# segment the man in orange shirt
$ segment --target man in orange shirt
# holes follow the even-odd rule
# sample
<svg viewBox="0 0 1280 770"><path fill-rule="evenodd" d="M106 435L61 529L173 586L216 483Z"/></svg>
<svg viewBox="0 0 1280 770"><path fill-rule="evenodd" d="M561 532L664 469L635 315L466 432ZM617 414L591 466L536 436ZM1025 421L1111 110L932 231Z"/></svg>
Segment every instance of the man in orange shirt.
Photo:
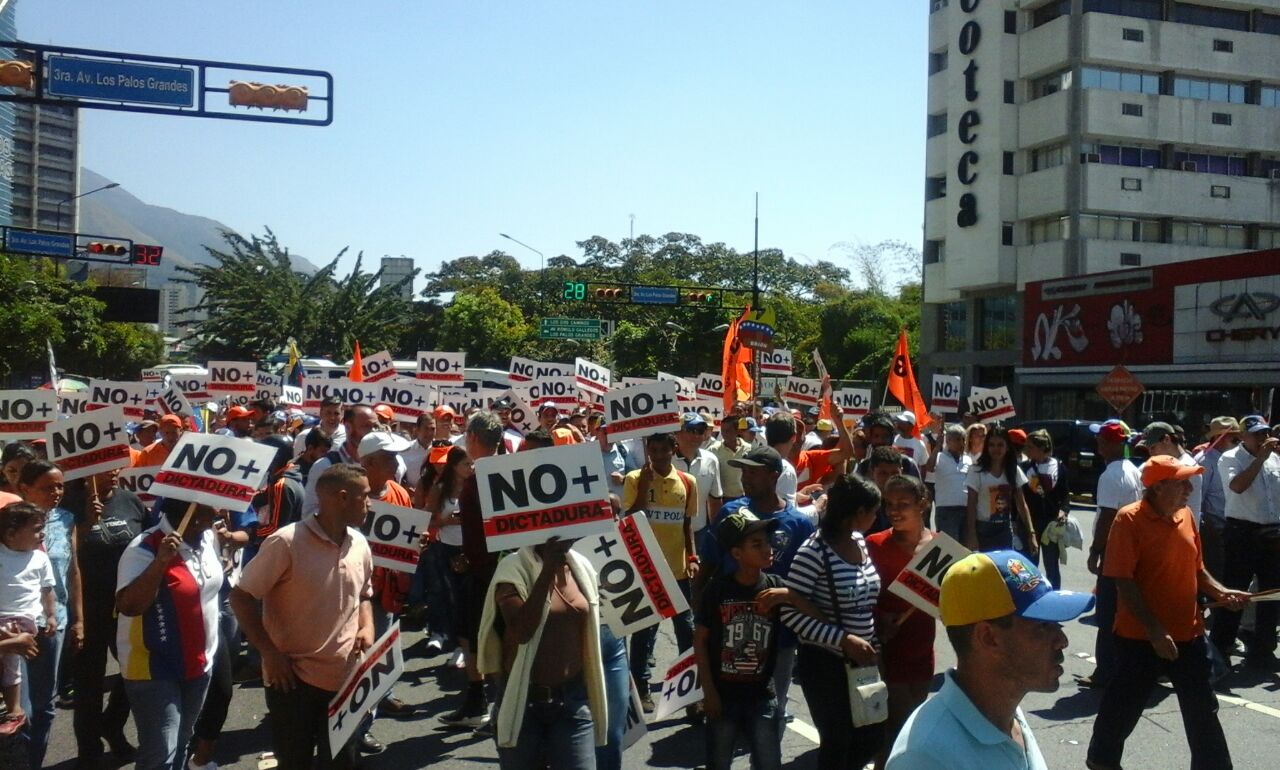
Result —
<svg viewBox="0 0 1280 770"><path fill-rule="evenodd" d="M1116 671L1103 696L1087 755L1087 766L1094 770L1120 769L1124 744L1140 718L1158 678L1167 674L1177 693L1194 768L1231 768L1228 747L1217 715L1218 701L1210 683L1210 660L1197 595L1204 594L1238 612L1250 600L1247 593L1226 589L1205 570L1199 536L1187 502L1192 490L1191 477L1204 472L1202 466L1185 466L1171 456L1152 457L1142 468L1143 499L1119 509L1111 526L1102 574L1115 580L1119 596L1114 627L1117 662Z"/></svg>
<svg viewBox="0 0 1280 770"><path fill-rule="evenodd" d="M133 458L132 467L150 467L162 465L173 448L180 438L184 430L182 419L175 414L166 414L159 419L158 426L158 440L143 449Z"/></svg>

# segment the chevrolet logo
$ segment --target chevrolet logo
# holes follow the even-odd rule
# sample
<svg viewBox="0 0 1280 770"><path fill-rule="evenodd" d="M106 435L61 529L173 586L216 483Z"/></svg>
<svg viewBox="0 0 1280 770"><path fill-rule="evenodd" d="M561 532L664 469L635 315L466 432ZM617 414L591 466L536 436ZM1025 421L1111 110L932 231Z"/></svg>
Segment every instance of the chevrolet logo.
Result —
<svg viewBox="0 0 1280 770"><path fill-rule="evenodd" d="M1261 321L1269 314L1280 308L1280 296L1265 292L1235 294L1224 295L1209 306L1210 311L1222 318L1223 321L1228 323L1234 320L1246 317Z"/></svg>

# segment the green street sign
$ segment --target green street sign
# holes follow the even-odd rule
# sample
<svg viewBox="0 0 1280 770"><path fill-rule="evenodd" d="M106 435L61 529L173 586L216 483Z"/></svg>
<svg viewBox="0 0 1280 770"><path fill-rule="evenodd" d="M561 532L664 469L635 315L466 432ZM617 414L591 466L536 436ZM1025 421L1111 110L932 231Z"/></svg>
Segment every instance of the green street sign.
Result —
<svg viewBox="0 0 1280 770"><path fill-rule="evenodd" d="M554 318L542 318L540 324L540 339L550 339L600 340L603 336L600 319L587 319L556 317Z"/></svg>

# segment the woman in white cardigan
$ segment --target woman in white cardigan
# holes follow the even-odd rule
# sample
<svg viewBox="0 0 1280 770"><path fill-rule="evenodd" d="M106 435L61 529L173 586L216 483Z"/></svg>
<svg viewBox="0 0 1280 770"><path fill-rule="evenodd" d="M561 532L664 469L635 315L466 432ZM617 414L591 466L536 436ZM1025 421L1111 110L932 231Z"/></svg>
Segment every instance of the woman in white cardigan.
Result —
<svg viewBox="0 0 1280 770"><path fill-rule="evenodd" d="M499 562L484 608L480 630L478 662L482 673L503 675L495 732L501 769L518 770L549 767L553 770L595 770L595 747L605 743L608 720L599 635L599 600L597 576L589 561L569 549L572 543L553 539L544 545L523 547Z"/></svg>

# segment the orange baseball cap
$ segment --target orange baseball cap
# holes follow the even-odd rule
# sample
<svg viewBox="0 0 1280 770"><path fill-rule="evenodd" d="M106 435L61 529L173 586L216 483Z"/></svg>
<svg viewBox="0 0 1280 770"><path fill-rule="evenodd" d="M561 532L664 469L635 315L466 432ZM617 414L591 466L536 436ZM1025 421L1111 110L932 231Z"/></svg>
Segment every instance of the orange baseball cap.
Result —
<svg viewBox="0 0 1280 770"><path fill-rule="evenodd" d="M228 421L252 417L253 413L248 409L242 406L236 405L228 409L226 417Z"/></svg>
<svg viewBox="0 0 1280 770"><path fill-rule="evenodd" d="M1173 479L1184 480L1203 473L1204 467L1197 465L1185 465L1177 458L1166 455L1149 458L1144 464L1141 471L1141 479L1144 486L1149 487L1162 481Z"/></svg>

